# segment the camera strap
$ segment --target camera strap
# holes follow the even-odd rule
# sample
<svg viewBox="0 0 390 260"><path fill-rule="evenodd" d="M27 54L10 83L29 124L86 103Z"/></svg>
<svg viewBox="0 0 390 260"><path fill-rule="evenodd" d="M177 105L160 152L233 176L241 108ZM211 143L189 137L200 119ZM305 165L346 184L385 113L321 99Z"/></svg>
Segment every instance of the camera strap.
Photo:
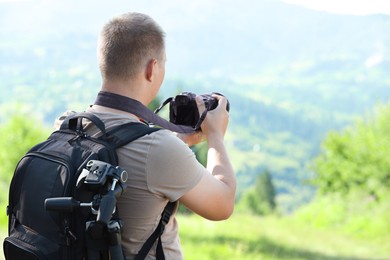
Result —
<svg viewBox="0 0 390 260"><path fill-rule="evenodd" d="M195 129L201 129L201 125L204 120L206 116L208 111L209 111L209 107L208 104L204 104L206 105L206 109L205 109L200 117L198 122L194 128Z"/></svg>
<svg viewBox="0 0 390 260"><path fill-rule="evenodd" d="M166 105L170 103L173 99L173 97L171 97L167 99L153 112L156 114Z"/></svg>
<svg viewBox="0 0 390 260"><path fill-rule="evenodd" d="M183 133L187 134L194 133L195 129L189 126L180 125L176 125L162 118L154 113L148 108L140 102L134 99L113 93L104 91L100 91L98 94L94 104L111 108L131 113L141 118L145 121L159 126L166 129L179 133Z"/></svg>

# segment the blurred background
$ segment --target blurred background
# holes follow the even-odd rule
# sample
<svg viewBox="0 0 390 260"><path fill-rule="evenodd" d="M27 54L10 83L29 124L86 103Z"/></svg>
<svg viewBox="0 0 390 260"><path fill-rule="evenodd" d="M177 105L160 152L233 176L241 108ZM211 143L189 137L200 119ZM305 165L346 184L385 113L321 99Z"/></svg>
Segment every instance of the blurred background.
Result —
<svg viewBox="0 0 390 260"><path fill-rule="evenodd" d="M390 74L390 3L386 1L245 0L185 1L176 0L116 1L37 0L15 1L1 1L0 6L0 143L0 179L2 188L1 205L7 205L7 190L17 161L33 144L45 139L52 129L53 121L66 110L82 111L92 104L100 87L100 76L96 60L96 43L101 27L115 15L130 11L146 13L155 19L166 32L167 57L166 78L158 97L159 102L182 91L190 91L200 94L216 91L227 95L231 105L227 146L237 175L238 187L236 210L231 220L221 223L204 221L183 210L181 237L187 259L390 259L390 206L388 202L390 197ZM193 148L200 160L204 160L205 145ZM5 214L0 217L5 236L7 220Z"/></svg>

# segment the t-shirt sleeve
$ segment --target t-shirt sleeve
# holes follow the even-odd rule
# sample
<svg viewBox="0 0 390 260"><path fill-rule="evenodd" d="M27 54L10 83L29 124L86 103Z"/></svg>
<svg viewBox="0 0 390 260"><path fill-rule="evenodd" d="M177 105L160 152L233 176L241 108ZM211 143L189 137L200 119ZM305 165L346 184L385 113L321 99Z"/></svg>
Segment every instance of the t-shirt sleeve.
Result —
<svg viewBox="0 0 390 260"><path fill-rule="evenodd" d="M178 199L198 184L203 174L208 174L207 170L198 162L192 150L183 142L172 133L168 131L163 131L155 132L152 144L149 148L146 169L148 187L151 192L167 197L170 201L174 201Z"/></svg>

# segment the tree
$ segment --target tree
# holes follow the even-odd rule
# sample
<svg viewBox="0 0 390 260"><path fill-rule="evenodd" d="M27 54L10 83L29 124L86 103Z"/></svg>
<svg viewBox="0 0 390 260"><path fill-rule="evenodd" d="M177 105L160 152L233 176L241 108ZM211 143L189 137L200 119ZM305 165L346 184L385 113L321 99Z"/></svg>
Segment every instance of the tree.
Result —
<svg viewBox="0 0 390 260"><path fill-rule="evenodd" d="M256 179L255 188L256 195L259 199L260 203L259 207L261 212L266 213L272 212L274 211L276 207L275 196L276 196L274 187L271 176L268 170L266 170Z"/></svg>
<svg viewBox="0 0 390 260"><path fill-rule="evenodd" d="M253 213L261 215L266 215L274 212L276 208L276 199L275 201L276 194L275 187L274 187L271 175L268 170L264 170L256 179L254 187L250 188L246 191L241 199L244 206L249 208Z"/></svg>
<svg viewBox="0 0 390 260"><path fill-rule="evenodd" d="M0 150L0 181L9 183L16 165L21 157L34 145L46 139L48 136L49 131L43 127L43 126L27 115L16 114L8 118L10 119L0 126L0 145L3 149Z"/></svg>
<svg viewBox="0 0 390 260"><path fill-rule="evenodd" d="M314 161L313 168L316 173L313 183L317 186L321 194L335 194L348 195L358 192L374 198L378 200L390 197L388 189L390 184L390 103L386 106L380 106L375 110L373 115L365 120L361 119L353 125L342 132L330 132L322 144L322 150L320 154Z"/></svg>
<svg viewBox="0 0 390 260"><path fill-rule="evenodd" d="M7 121L0 125L0 147L3 147L0 151L0 189L3 191L0 196L0 209L5 209L8 202L7 200L10 181L13 175L15 167L23 155L34 145L44 140L48 137L49 131L36 121L27 115L25 114L13 114ZM5 224L7 216L5 214L0 216L0 223Z"/></svg>

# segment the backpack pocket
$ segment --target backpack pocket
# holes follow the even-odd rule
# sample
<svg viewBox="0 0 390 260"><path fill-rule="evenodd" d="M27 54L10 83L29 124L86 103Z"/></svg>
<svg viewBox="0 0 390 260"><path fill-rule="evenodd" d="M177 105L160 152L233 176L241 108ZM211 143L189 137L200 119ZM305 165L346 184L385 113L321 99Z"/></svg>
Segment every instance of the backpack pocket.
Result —
<svg viewBox="0 0 390 260"><path fill-rule="evenodd" d="M26 260L40 260L59 259L59 246L48 239L38 234L29 228L19 224L15 228L9 237L5 238L3 245L4 254L6 260L17 260L21 259Z"/></svg>

